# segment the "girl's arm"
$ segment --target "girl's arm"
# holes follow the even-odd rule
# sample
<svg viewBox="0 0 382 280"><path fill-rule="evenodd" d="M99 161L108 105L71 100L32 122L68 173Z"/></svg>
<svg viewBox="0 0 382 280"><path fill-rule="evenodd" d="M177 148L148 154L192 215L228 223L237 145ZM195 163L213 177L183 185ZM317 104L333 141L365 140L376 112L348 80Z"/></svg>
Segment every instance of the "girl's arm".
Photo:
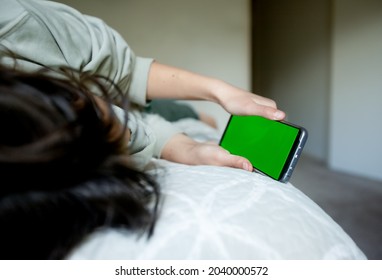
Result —
<svg viewBox="0 0 382 280"><path fill-rule="evenodd" d="M173 67L161 64L157 62L153 62L150 69L148 81L147 95L147 99L172 98L176 99L203 100L211 101L219 104L229 113L235 115L258 115L275 120L281 120L285 118L285 113L277 109L276 104L273 100L255 94L235 87L223 81Z"/></svg>

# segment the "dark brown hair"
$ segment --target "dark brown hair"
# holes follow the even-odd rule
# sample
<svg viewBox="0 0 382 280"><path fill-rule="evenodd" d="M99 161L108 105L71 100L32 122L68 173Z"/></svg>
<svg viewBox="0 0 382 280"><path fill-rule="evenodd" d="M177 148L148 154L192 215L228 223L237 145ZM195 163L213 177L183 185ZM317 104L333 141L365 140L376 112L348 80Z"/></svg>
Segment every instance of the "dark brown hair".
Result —
<svg viewBox="0 0 382 280"><path fill-rule="evenodd" d="M92 93L88 90L89 84L101 91L106 99L108 95L104 85L95 78L87 75L85 79L73 80L53 78L50 72L25 73L0 66L0 176L2 180L0 188L0 259L64 259L88 234L101 227L121 227L151 234L156 217L159 194L159 189L154 179L129 165L126 154L120 152L122 137L110 140L111 123L103 118ZM79 74L72 71L65 71L74 75ZM113 115L113 110L109 107L109 113Z"/></svg>

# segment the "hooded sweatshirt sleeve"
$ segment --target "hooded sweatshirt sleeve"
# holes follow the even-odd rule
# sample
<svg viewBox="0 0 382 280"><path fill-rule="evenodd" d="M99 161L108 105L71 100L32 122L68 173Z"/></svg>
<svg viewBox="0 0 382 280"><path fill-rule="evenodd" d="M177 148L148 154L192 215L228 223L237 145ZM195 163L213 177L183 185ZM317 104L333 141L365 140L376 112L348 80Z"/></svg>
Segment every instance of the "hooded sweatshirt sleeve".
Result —
<svg viewBox="0 0 382 280"><path fill-rule="evenodd" d="M153 59L149 58L136 57L134 53L119 33L104 23L101 19L85 15L70 7L56 2L40 0L1 0L0 25L1 29L0 34L2 47L10 50L16 55L18 65L27 70L35 70L46 66L55 68L65 66L106 77L115 82L118 86L128 97L131 102L141 105L145 105L148 74Z"/></svg>

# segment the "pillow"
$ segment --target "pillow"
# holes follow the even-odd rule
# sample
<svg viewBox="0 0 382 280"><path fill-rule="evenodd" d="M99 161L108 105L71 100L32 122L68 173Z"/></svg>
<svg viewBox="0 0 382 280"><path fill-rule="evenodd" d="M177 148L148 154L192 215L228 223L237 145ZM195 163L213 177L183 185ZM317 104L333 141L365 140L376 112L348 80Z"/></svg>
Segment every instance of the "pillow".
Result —
<svg viewBox="0 0 382 280"><path fill-rule="evenodd" d="M146 235L141 236L128 230L102 229L89 236L68 258L73 259L189 259L298 259L366 259L366 257L349 236L316 204L291 184L283 184L259 174L231 168L210 166L190 166L172 163L162 160L155 160L153 170L162 189L162 204L153 236L149 240Z"/></svg>

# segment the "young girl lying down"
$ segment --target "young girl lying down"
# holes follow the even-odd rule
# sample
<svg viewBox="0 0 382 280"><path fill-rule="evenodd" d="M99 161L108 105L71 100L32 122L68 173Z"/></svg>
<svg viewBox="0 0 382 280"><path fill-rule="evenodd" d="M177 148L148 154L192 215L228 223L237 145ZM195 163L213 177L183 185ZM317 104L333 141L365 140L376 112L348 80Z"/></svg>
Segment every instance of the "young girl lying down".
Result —
<svg viewBox="0 0 382 280"><path fill-rule="evenodd" d="M120 103L123 108L112 105L105 83L106 80L66 70L67 75L65 79L52 78L52 71L41 71L34 73L26 73L8 68L0 67L0 121L2 132L0 138L0 175L3 181L0 193L0 221L2 225L1 240L2 245L1 258L63 258L86 234L101 226L119 227L124 226L134 229L152 231L155 220L160 190L154 180L142 172L143 163L147 162L141 154L151 148L155 142L155 137L143 121L139 113L129 109L121 96ZM233 157L215 144L197 142L180 133L168 142L162 152L163 158L171 157L175 154L180 154L192 164L215 164L209 155L204 162L204 155L216 153L217 162L222 157ZM246 162L246 158L237 159ZM119 92L115 86L114 91Z"/></svg>
<svg viewBox="0 0 382 280"><path fill-rule="evenodd" d="M285 113L277 109L274 101L232 86L222 81L161 64L149 58L137 57L119 34L100 19L84 15L69 7L52 1L21 1L5 0L0 19L0 60L3 65L0 70L0 120L2 131L0 138L0 175L3 179L0 195L0 212L2 227L2 243L1 258L62 258L82 238L89 232L102 225L117 226L123 225L135 229L147 229L151 232L156 215L159 192L154 180L142 173L152 157L190 165L206 165L227 166L252 171L252 167L247 159L230 154L216 144L195 142L170 123L156 115L146 114L142 110L151 100L172 98L208 100L219 104L231 114L246 115L261 115L270 119L283 120Z"/></svg>
<svg viewBox="0 0 382 280"><path fill-rule="evenodd" d="M190 166L168 163L167 172L158 164L158 173L143 171L136 166L137 160L131 152L133 133L130 123L140 124L139 116L127 107L120 108L112 106L103 84L93 77L82 75L80 81L68 79L62 80L53 78L46 73L25 73L0 67L0 176L2 180L0 191L0 259L123 258L131 259L138 258L211 258L260 259L365 258L363 254L341 228L316 205L291 185L278 185L276 181L239 169L210 166ZM83 84L92 85L91 90ZM124 231L109 231L113 228Z"/></svg>

